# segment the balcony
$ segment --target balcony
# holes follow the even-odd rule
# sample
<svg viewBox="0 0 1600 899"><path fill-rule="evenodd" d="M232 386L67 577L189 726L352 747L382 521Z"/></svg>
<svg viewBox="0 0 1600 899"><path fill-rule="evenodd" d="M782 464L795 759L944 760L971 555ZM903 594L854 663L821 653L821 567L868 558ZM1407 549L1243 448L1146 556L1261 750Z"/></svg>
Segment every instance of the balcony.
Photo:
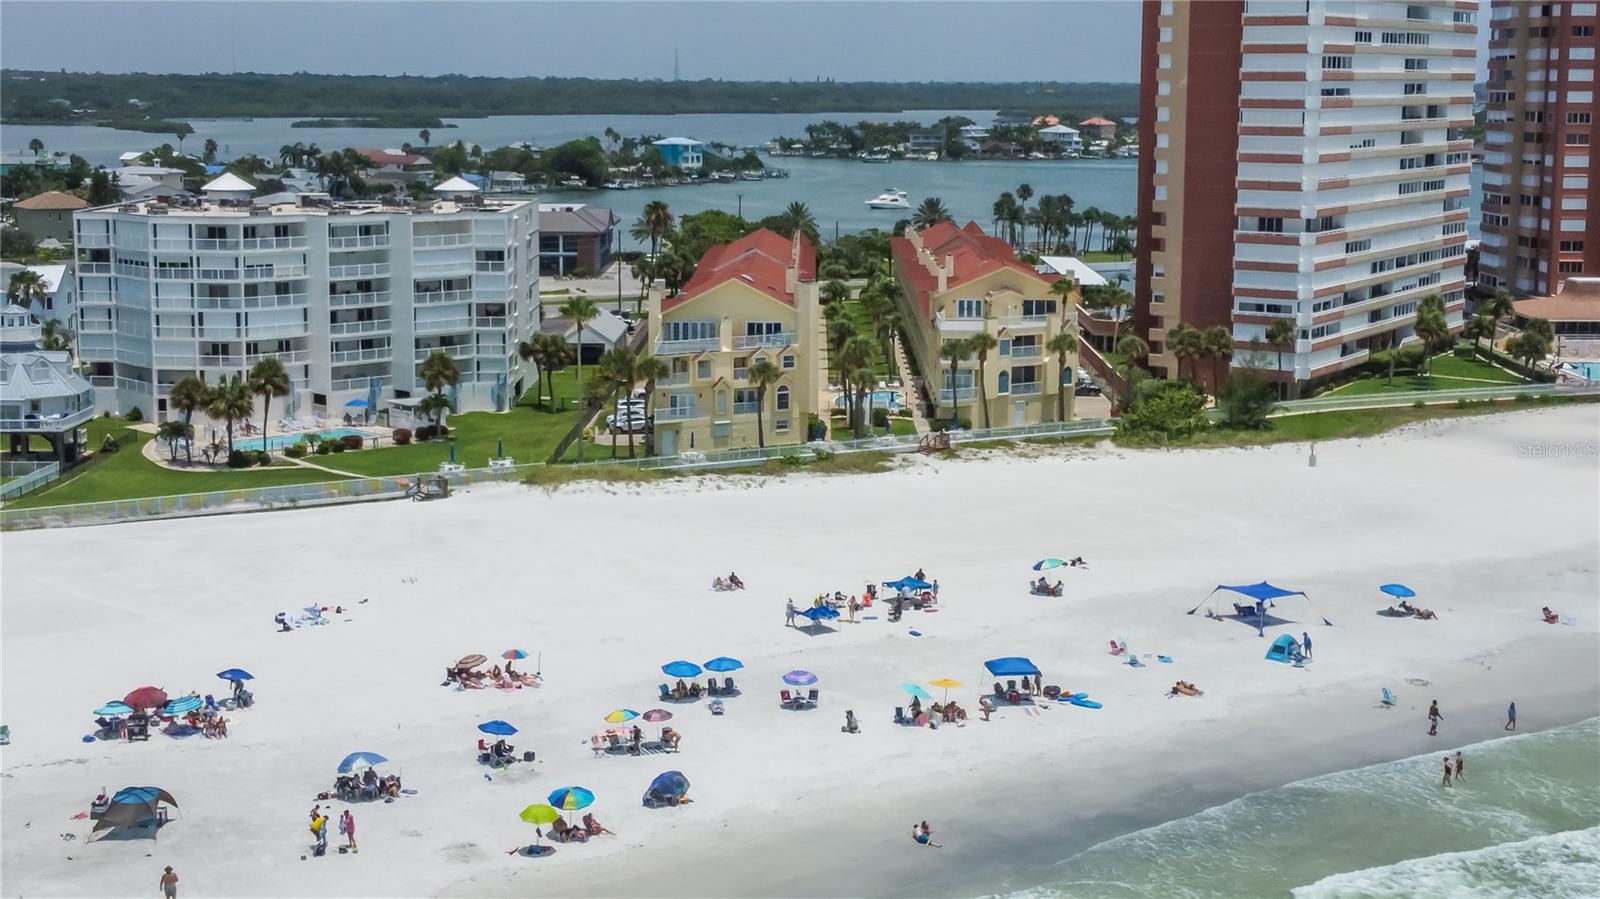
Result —
<svg viewBox="0 0 1600 899"><path fill-rule="evenodd" d="M658 379L656 383L657 387L669 387L688 386L691 382L691 378L689 373L687 371L674 373L664 378Z"/></svg>
<svg viewBox="0 0 1600 899"><path fill-rule="evenodd" d="M333 336L386 333L392 330L392 320L388 318L360 321L336 322L330 322L328 333Z"/></svg>
<svg viewBox="0 0 1600 899"><path fill-rule="evenodd" d="M265 358L275 358L284 363L301 363L309 361L310 355L309 351L303 350L248 354L243 357L246 365L251 366Z"/></svg>
<svg viewBox="0 0 1600 899"><path fill-rule="evenodd" d="M1042 382L1037 382L1017 383L1013 382L1010 386L1010 395L1015 397L1037 395L1042 392Z"/></svg>
<svg viewBox="0 0 1600 899"><path fill-rule="evenodd" d="M969 335L977 333L985 329L987 322L984 318L947 318L942 313L935 316L934 323L935 327L941 334L962 335Z"/></svg>
<svg viewBox="0 0 1600 899"><path fill-rule="evenodd" d="M330 364L336 365L366 362L387 361L392 360L392 347L379 347L373 348L329 352Z"/></svg>
<svg viewBox="0 0 1600 899"><path fill-rule="evenodd" d="M368 263L364 264L344 265L329 266L328 277L332 279L342 279L372 277L384 277L390 274L391 267L389 263Z"/></svg>
<svg viewBox="0 0 1600 899"><path fill-rule="evenodd" d="M1043 347L1039 345L1018 346L1014 345L1010 349L1010 358L1022 360L1025 359L1039 359L1042 355Z"/></svg>
<svg viewBox="0 0 1600 899"><path fill-rule="evenodd" d="M76 246L80 248L109 247L111 243L109 234L82 233L77 236L76 242Z"/></svg>
<svg viewBox="0 0 1600 899"><path fill-rule="evenodd" d="M101 319L81 319L77 330L80 334L99 333L115 333L117 330L115 322Z"/></svg>
<svg viewBox="0 0 1600 899"><path fill-rule="evenodd" d="M142 274L146 272L153 273L156 280L194 280L196 270L189 267L171 267L147 269L140 269L139 267L118 265L118 274ZM233 274L237 278L238 271L234 269Z"/></svg>
<svg viewBox="0 0 1600 899"><path fill-rule="evenodd" d="M656 342L654 354L667 356L719 351L720 347L720 337L715 337L681 340L664 340Z"/></svg>
<svg viewBox="0 0 1600 899"><path fill-rule="evenodd" d="M697 417L696 406L690 402L690 404L666 406L658 406L654 411L654 418L658 421L678 421L691 419Z"/></svg>
<svg viewBox="0 0 1600 899"><path fill-rule="evenodd" d="M196 329L192 327L156 327L151 330L155 339L193 339L196 335ZM105 321L101 324L110 324Z"/></svg>
<svg viewBox="0 0 1600 899"><path fill-rule="evenodd" d="M416 321L413 327L414 333L419 335L428 334L455 333L472 330L474 319L466 317L444 319L424 320Z"/></svg>
<svg viewBox="0 0 1600 899"><path fill-rule="evenodd" d="M417 305L468 302L473 301L474 293L469 289L462 290L430 291L418 291L414 293L414 302Z"/></svg>
<svg viewBox="0 0 1600 899"><path fill-rule="evenodd" d="M413 248L422 249L463 246L472 244L472 235L468 233L450 233L435 235L418 235L413 237L412 242Z"/></svg>
<svg viewBox="0 0 1600 899"><path fill-rule="evenodd" d="M782 347L794 345L796 336L794 332L781 332L772 334L736 336L733 340L733 349L754 349L766 347Z"/></svg>
<svg viewBox="0 0 1600 899"><path fill-rule="evenodd" d="M240 249L240 239L235 239L194 238L191 246L195 250L224 250L231 251ZM183 243L183 240L157 239L155 243L157 249L162 249L161 244L166 243Z"/></svg>
<svg viewBox="0 0 1600 899"><path fill-rule="evenodd" d="M203 368L243 368L243 356L231 355L217 355L215 356L199 356L196 364Z"/></svg>
<svg viewBox="0 0 1600 899"><path fill-rule="evenodd" d="M389 291L375 291L367 292L336 294L329 294L329 308L361 307L390 304L392 298Z"/></svg>
<svg viewBox="0 0 1600 899"><path fill-rule="evenodd" d="M749 371L748 367L734 367L732 374L733 380L738 381L746 381L749 377Z"/></svg>
<svg viewBox="0 0 1600 899"><path fill-rule="evenodd" d="M490 329L503 330L508 327L510 319L504 316L478 316L473 321L474 327L480 329Z"/></svg>
<svg viewBox="0 0 1600 899"><path fill-rule="evenodd" d="M992 320L997 328L1004 328L1008 330L1033 330L1047 327L1050 316L1046 315L1026 315L997 317Z"/></svg>
<svg viewBox="0 0 1600 899"><path fill-rule="evenodd" d="M79 275L99 275L112 273L112 264L108 262L81 262L76 265L76 270ZM118 274L123 274L119 270Z"/></svg>
<svg viewBox="0 0 1600 899"><path fill-rule="evenodd" d="M414 352L414 361L422 362L435 352L441 352L457 360L468 358L474 355L476 349L470 344L427 347L416 348Z"/></svg>
<svg viewBox="0 0 1600 899"><path fill-rule="evenodd" d="M335 392L351 390L369 390L372 381L376 379L379 383L380 389L391 382L391 377L387 376L375 375L371 376L361 376L350 378L331 380L330 389Z"/></svg>
<svg viewBox="0 0 1600 899"><path fill-rule="evenodd" d="M114 302L114 294L110 291L83 291L78 294L79 305L110 304Z"/></svg>
<svg viewBox="0 0 1600 899"><path fill-rule="evenodd" d="M0 432L14 432L53 433L64 432L85 424L94 417L94 410L92 406L72 412L56 413L28 414L22 418L12 419L0 419Z"/></svg>
<svg viewBox="0 0 1600 899"><path fill-rule="evenodd" d="M465 276L474 271L474 262L469 258L439 262L417 263L413 264L413 272L417 277L431 276L435 277L457 275Z"/></svg>
<svg viewBox="0 0 1600 899"><path fill-rule="evenodd" d="M245 268L243 274L244 280L274 280L304 278L307 274L307 265L252 265Z"/></svg>
<svg viewBox="0 0 1600 899"><path fill-rule="evenodd" d="M238 241L240 249L248 251L255 250L282 250L303 249L308 246L308 239L304 236L289 236L285 237L257 238L246 238Z"/></svg>
<svg viewBox="0 0 1600 899"><path fill-rule="evenodd" d="M242 309L257 309L286 308L306 305L308 295L304 293L292 293L257 296L248 296L243 298Z"/></svg>
<svg viewBox="0 0 1600 899"><path fill-rule="evenodd" d="M328 246L330 250L347 250L381 248L388 247L390 243L390 235L386 234L357 235L329 237Z"/></svg>
<svg viewBox="0 0 1600 899"><path fill-rule="evenodd" d="M977 399L977 389L972 387L954 389L940 389L938 396L938 402L942 403L961 402L969 402Z"/></svg>
<svg viewBox="0 0 1600 899"><path fill-rule="evenodd" d="M760 411L761 406L760 402L754 401L748 402L737 402L733 404L733 410L734 414L754 414Z"/></svg>

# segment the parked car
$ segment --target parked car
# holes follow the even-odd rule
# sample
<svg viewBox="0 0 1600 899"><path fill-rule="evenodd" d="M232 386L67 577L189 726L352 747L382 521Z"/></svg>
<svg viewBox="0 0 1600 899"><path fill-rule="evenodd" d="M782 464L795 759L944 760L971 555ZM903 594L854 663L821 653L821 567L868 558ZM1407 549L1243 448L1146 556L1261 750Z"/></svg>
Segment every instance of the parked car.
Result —
<svg viewBox="0 0 1600 899"><path fill-rule="evenodd" d="M609 429L622 433L639 433L648 430L648 420L641 414L636 415L625 415L621 417L614 415L607 416L606 423Z"/></svg>
<svg viewBox="0 0 1600 899"><path fill-rule="evenodd" d="M1076 386L1074 392L1074 396L1092 396L1096 397L1102 395L1102 388L1096 383L1092 381L1081 381Z"/></svg>

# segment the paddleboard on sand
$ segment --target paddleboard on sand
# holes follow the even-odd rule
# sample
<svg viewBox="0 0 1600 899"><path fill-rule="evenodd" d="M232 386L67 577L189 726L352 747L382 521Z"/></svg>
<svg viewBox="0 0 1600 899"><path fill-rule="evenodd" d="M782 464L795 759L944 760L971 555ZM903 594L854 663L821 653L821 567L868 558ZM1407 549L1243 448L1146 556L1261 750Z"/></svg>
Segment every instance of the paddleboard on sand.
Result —
<svg viewBox="0 0 1600 899"><path fill-rule="evenodd" d="M1075 696L1068 701L1075 706L1091 709L1101 709L1103 704L1086 698L1079 698Z"/></svg>

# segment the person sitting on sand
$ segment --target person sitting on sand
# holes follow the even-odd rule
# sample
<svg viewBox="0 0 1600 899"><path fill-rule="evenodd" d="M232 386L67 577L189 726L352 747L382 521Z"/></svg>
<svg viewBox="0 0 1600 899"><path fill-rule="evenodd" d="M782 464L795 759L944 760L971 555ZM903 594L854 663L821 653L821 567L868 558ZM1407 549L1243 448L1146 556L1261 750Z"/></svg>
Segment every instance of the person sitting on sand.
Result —
<svg viewBox="0 0 1600 899"><path fill-rule="evenodd" d="M920 702L920 697L915 697L915 695L910 706L911 717L914 719L923 712Z"/></svg>
<svg viewBox="0 0 1600 899"><path fill-rule="evenodd" d="M730 572L727 582L732 589L745 589L745 584L734 572Z"/></svg>
<svg viewBox="0 0 1600 899"><path fill-rule="evenodd" d="M400 777L397 775L389 775L384 778L382 793L390 797L397 798L401 795L402 789Z"/></svg>
<svg viewBox="0 0 1600 899"><path fill-rule="evenodd" d="M588 813L583 816L582 821L584 828L589 835L597 836L603 834L608 834L615 835L613 832L606 828L596 819L592 813Z"/></svg>
<svg viewBox="0 0 1600 899"><path fill-rule="evenodd" d="M713 589L717 591L725 591L731 589L731 587L727 581L721 576L715 576L713 583Z"/></svg>
<svg viewBox="0 0 1600 899"><path fill-rule="evenodd" d="M492 758L499 760L506 760L510 759L514 751L514 747L506 742L504 738L501 738L492 745L490 751Z"/></svg>
<svg viewBox="0 0 1600 899"><path fill-rule="evenodd" d="M942 848L939 844L932 842L931 835L931 830L928 826L926 821L913 825L911 834L913 839L920 844L937 848Z"/></svg>
<svg viewBox="0 0 1600 899"><path fill-rule="evenodd" d="M681 741L681 735L670 727L664 727L661 733L661 741L663 745L676 752Z"/></svg>
<svg viewBox="0 0 1600 899"><path fill-rule="evenodd" d="M1548 624L1554 624L1559 623L1559 615L1551 610L1548 606L1542 608L1543 620Z"/></svg>
<svg viewBox="0 0 1600 899"><path fill-rule="evenodd" d="M1415 617L1422 620L1436 620L1438 616L1430 609L1420 608L1420 607L1415 610Z"/></svg>
<svg viewBox="0 0 1600 899"><path fill-rule="evenodd" d="M671 692L672 699L684 699L688 697L689 691L685 681L680 678L675 685Z"/></svg>
<svg viewBox="0 0 1600 899"><path fill-rule="evenodd" d="M1417 607L1411 606L1405 599L1401 599L1398 605L1399 610L1408 614L1416 614L1417 610Z"/></svg>

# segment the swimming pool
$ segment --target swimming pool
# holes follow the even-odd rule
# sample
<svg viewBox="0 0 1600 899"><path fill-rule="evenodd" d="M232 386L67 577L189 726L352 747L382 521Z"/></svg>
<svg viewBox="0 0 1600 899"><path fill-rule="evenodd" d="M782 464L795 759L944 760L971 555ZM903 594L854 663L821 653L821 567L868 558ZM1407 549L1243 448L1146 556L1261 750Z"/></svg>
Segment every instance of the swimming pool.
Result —
<svg viewBox="0 0 1600 899"><path fill-rule="evenodd" d="M1566 367L1578 376L1589 381L1600 381L1600 362L1594 361L1587 361L1583 362L1566 362Z"/></svg>
<svg viewBox="0 0 1600 899"><path fill-rule="evenodd" d="M279 450L304 440L310 432L274 435L264 438L235 439L234 444L235 449L244 451ZM351 435L356 435L370 440L373 436L370 432L349 428L336 428L315 432L320 440L336 439Z"/></svg>
<svg viewBox="0 0 1600 899"><path fill-rule="evenodd" d="M870 408L885 408L892 412L896 411L900 408L899 397L899 392L888 390L875 390L870 392L868 403ZM835 399L835 408L843 409L846 407L846 396L841 395Z"/></svg>

